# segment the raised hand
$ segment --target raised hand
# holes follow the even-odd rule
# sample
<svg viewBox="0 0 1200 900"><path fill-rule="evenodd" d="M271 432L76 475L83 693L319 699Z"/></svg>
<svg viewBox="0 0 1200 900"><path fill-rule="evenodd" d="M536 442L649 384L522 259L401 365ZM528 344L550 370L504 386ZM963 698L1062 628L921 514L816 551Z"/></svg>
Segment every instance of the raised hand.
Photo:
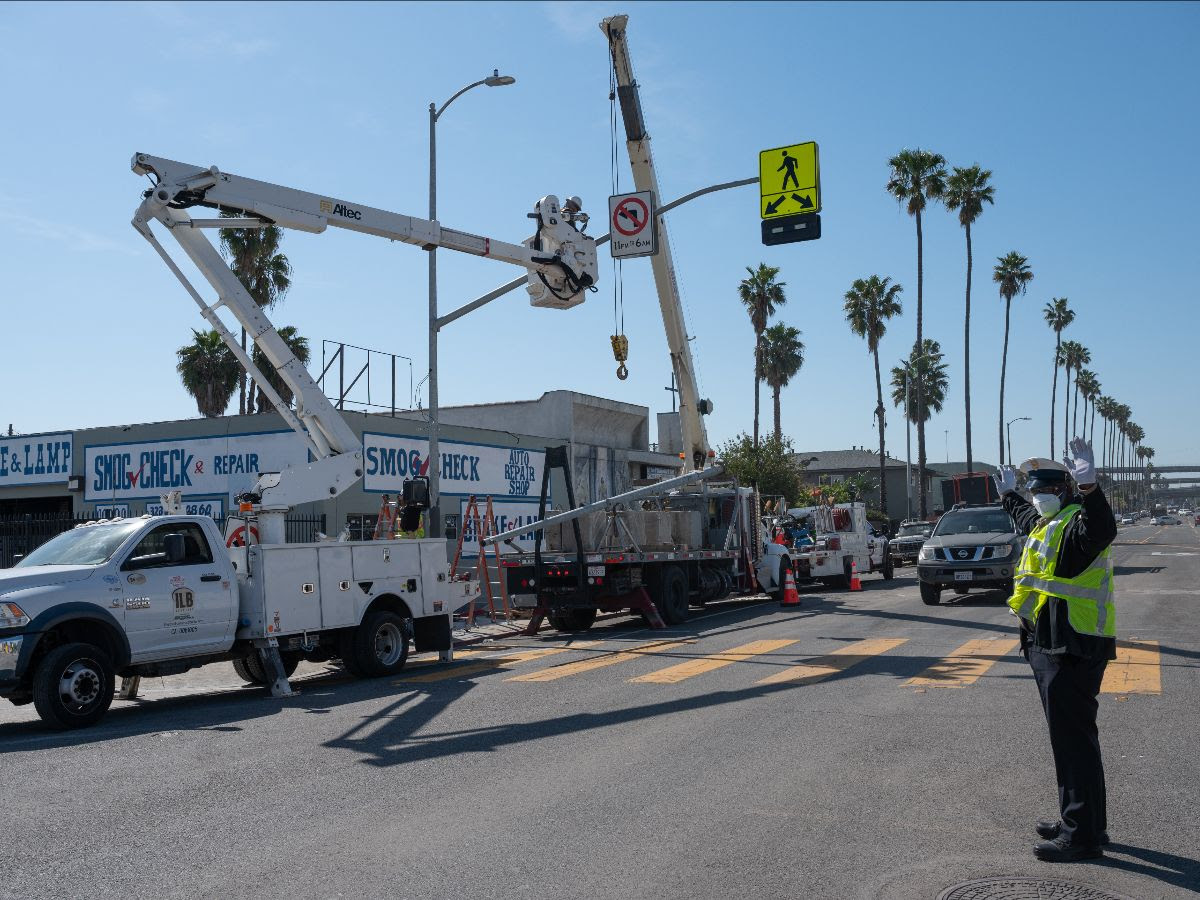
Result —
<svg viewBox="0 0 1200 900"><path fill-rule="evenodd" d="M1081 438L1076 437L1071 441L1070 448L1072 459L1069 464L1072 475L1077 485L1084 486L1090 486L1096 482L1096 477L1093 452L1089 443Z"/></svg>
<svg viewBox="0 0 1200 900"><path fill-rule="evenodd" d="M1000 466L998 473L992 476L998 492L1002 496L1008 493L1016 490L1017 478L1017 469L1011 466Z"/></svg>

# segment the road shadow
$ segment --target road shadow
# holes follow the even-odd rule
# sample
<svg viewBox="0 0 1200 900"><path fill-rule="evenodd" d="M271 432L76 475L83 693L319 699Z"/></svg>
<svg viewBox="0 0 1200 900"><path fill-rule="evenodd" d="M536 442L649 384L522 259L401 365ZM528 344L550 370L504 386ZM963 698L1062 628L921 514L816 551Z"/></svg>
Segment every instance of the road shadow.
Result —
<svg viewBox="0 0 1200 900"><path fill-rule="evenodd" d="M1164 852L1122 843L1112 843L1106 850L1106 855L1097 865L1131 872L1200 894L1200 861ZM1112 852L1135 858L1125 859L1112 856Z"/></svg>
<svg viewBox="0 0 1200 900"><path fill-rule="evenodd" d="M1144 566L1134 565L1114 565L1113 569L1114 575L1157 574L1167 569L1167 566L1155 565L1148 565Z"/></svg>

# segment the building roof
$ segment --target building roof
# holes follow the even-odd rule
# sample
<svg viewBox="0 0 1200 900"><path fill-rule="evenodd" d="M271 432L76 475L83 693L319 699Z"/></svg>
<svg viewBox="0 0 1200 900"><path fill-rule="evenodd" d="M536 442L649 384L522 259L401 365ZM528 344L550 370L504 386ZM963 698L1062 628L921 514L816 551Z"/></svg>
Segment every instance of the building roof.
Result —
<svg viewBox="0 0 1200 900"><path fill-rule="evenodd" d="M992 464L983 462L975 459L969 469L965 461L957 462L937 463L937 469L942 473L949 476L971 472L979 472L993 474L997 472L998 468Z"/></svg>
<svg viewBox="0 0 1200 900"><path fill-rule="evenodd" d="M853 448L846 450L806 451L793 454L793 459L802 464L811 459L804 467L805 473L851 473L877 471L879 466L879 453L861 448ZM890 469L903 468L907 465L905 461L888 456L885 459L885 468ZM926 468L926 475L936 477L944 474L940 468L935 469L927 463Z"/></svg>

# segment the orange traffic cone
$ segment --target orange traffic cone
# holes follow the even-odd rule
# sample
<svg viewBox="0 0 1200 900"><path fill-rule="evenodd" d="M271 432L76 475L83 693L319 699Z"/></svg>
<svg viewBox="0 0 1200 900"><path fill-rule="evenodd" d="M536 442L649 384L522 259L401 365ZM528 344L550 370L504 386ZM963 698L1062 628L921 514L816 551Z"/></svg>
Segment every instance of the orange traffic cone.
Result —
<svg viewBox="0 0 1200 900"><path fill-rule="evenodd" d="M784 585L783 597L780 603L781 606L799 606L801 602L796 586L791 567L787 569Z"/></svg>
<svg viewBox="0 0 1200 900"><path fill-rule="evenodd" d="M852 561L852 567L850 583L850 591L861 591L862 589L861 581L857 572L857 565L856 561Z"/></svg>

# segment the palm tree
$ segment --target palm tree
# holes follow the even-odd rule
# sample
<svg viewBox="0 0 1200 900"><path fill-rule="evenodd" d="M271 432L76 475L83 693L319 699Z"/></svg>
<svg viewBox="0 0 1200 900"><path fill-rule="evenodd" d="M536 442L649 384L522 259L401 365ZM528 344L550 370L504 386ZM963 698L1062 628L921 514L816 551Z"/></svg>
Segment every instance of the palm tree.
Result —
<svg viewBox="0 0 1200 900"><path fill-rule="evenodd" d="M947 368L939 343L935 340L925 339L922 353L918 353L914 347L908 359L893 368L891 372L892 400L895 406L904 406L906 394L906 382L921 387L920 391L908 390L908 408L906 412L910 421L916 423L930 419L933 413L942 411L948 385ZM924 493L923 481L921 492Z"/></svg>
<svg viewBox="0 0 1200 900"><path fill-rule="evenodd" d="M1088 404L1097 391L1099 382L1094 372L1086 369L1081 369L1077 371L1076 386L1077 397L1083 400L1084 404L1083 427L1078 436L1086 438L1088 429L1087 425L1088 419Z"/></svg>
<svg viewBox="0 0 1200 900"><path fill-rule="evenodd" d="M1043 307L1043 315L1047 325L1053 329L1056 335L1056 342L1052 388L1052 397L1050 427L1050 459L1055 458L1055 413L1057 378L1058 370L1062 363L1061 345L1062 341L1061 335L1063 330L1073 322L1076 314L1068 307L1068 298L1054 298Z"/></svg>
<svg viewBox="0 0 1200 900"><path fill-rule="evenodd" d="M1082 368L1091 362L1090 350L1080 344L1075 357L1076 391L1075 389L1071 428L1073 434L1078 435L1078 406L1081 390L1079 384L1079 379L1086 370Z"/></svg>
<svg viewBox="0 0 1200 900"><path fill-rule="evenodd" d="M218 417L222 415L237 388L239 376L243 371L238 361L216 330L202 331L193 330L194 339L192 343L177 350L178 363L176 367L185 388L195 399L199 413L206 417Z"/></svg>
<svg viewBox="0 0 1200 900"><path fill-rule="evenodd" d="M769 318L785 304L787 299L783 289L787 283L775 281L781 269L760 263L757 270L747 267L748 277L739 283L739 297L750 317L755 336L754 359L754 411L753 438L755 449L759 446L760 393L759 389L763 371L762 359L763 337Z"/></svg>
<svg viewBox="0 0 1200 900"><path fill-rule="evenodd" d="M887 501L885 469L885 410L883 398L879 357L879 342L886 331L886 321L902 313L902 305L898 298L903 289L900 284L891 284L890 277L881 278L877 275L872 275L865 279L856 279L844 296L844 310L846 319L855 335L866 339L869 350L873 355L877 393L877 404L875 412L879 434L880 476L880 510L887 516Z"/></svg>
<svg viewBox="0 0 1200 900"><path fill-rule="evenodd" d="M1109 426L1117 402L1113 398L1106 396L1101 396L1095 403L1102 420L1101 463L1102 467L1109 466L1108 451L1108 432Z"/></svg>
<svg viewBox="0 0 1200 900"><path fill-rule="evenodd" d="M290 387L283 381L275 367L257 345L253 349L252 360L269 384L278 394L283 401L290 406L294 398ZM310 352L308 339L300 335L294 326L286 326L276 330L299 363L306 366L310 359ZM273 411L273 404L259 386L256 392L256 401L253 405L253 411L260 413Z"/></svg>
<svg viewBox="0 0 1200 900"><path fill-rule="evenodd" d="M781 410L780 395L781 391L799 371L804 362L805 344L800 340L801 330L781 323L776 323L764 331L762 357L763 365L762 378L773 390L774 434L777 441L781 439Z"/></svg>
<svg viewBox="0 0 1200 900"><path fill-rule="evenodd" d="M939 154L918 148L911 150L905 148L889 160L890 176L885 188L899 202L905 205L906 211L915 218L917 239L917 302L915 351L919 353L924 344L923 329L923 235L921 215L930 200L939 199L944 192L946 179L945 158ZM926 451L924 419L917 422L918 448L918 470L920 483L925 484ZM925 492L920 492L920 516L925 519L928 514ZM918 383L918 405L922 405L920 391L924 388Z"/></svg>
<svg viewBox="0 0 1200 900"><path fill-rule="evenodd" d="M229 261L232 270L256 304L261 307L272 308L290 289L292 269L289 260L279 250L283 234L282 229L274 225L263 228L233 229L220 229L221 246ZM253 403L253 395L249 398L251 402L247 404L246 378L243 372L239 377L239 414L246 414ZM241 329L241 347L246 350L246 331ZM237 215L222 211L222 217Z"/></svg>
<svg viewBox="0 0 1200 900"><path fill-rule="evenodd" d="M1034 276L1028 264L1028 259L1015 251L1011 251L1006 255L998 258L993 273L993 281L998 284L1000 295L1005 299L1005 324L1000 385L999 420L999 459L1002 463L1005 457L1004 405L1007 353L1009 340L1011 300L1018 294L1024 294L1028 284Z"/></svg>
<svg viewBox="0 0 1200 900"><path fill-rule="evenodd" d="M1090 354L1083 345L1075 341L1064 341L1061 346L1063 368L1066 374L1066 387L1064 397L1064 453L1069 442L1071 427L1071 419L1072 373L1078 370L1083 364L1083 359L1086 355L1090 361Z"/></svg>
<svg viewBox="0 0 1200 900"><path fill-rule="evenodd" d="M955 167L947 180L943 199L948 210L958 212L959 223L965 229L967 259L964 332L964 375L966 460L968 471L973 470L971 424L970 373L970 320L973 259L971 227L981 214L984 203L994 203L994 187L988 183L992 173L982 169L977 164L969 167Z"/></svg>

